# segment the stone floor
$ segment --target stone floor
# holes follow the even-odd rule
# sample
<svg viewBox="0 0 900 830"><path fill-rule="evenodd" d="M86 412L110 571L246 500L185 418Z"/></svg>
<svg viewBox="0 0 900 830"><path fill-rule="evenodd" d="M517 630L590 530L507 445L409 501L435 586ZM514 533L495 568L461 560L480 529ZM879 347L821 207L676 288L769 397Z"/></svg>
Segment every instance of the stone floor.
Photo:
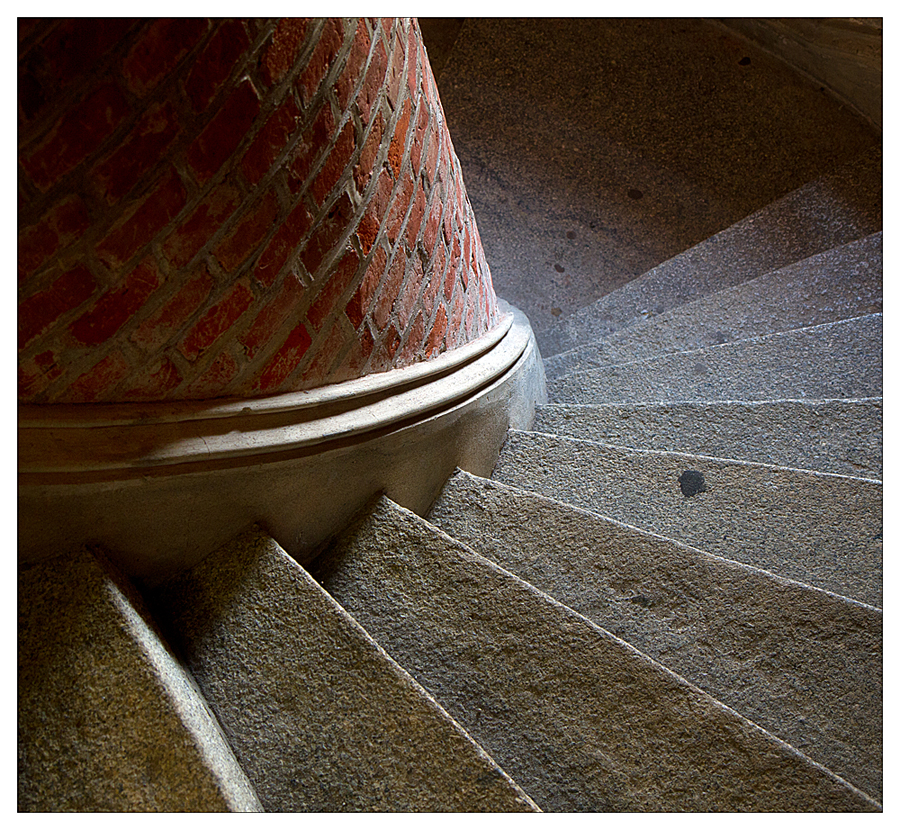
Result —
<svg viewBox="0 0 900 830"><path fill-rule="evenodd" d="M537 332L775 199L857 154L878 140L877 133L820 88L716 24L698 19L432 19L419 19L498 295L524 310Z"/></svg>

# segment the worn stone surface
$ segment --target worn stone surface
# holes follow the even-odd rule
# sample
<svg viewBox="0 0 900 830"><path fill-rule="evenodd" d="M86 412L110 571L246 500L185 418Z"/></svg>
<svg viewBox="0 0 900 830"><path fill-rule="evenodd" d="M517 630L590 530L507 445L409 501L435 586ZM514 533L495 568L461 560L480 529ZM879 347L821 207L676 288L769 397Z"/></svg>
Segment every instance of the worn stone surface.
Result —
<svg viewBox="0 0 900 830"><path fill-rule="evenodd" d="M632 363L575 372L547 381L548 399L555 403L589 403L717 400L746 401L786 398L813 398L817 399L878 397L882 395L882 315L874 314L858 318L659 357Z"/></svg>
<svg viewBox="0 0 900 830"><path fill-rule="evenodd" d="M790 400L743 402L695 402L650 404L546 405L537 409L532 431L643 449L686 452L881 480L882 476L882 398L855 400Z"/></svg>
<svg viewBox="0 0 900 830"><path fill-rule="evenodd" d="M584 18L558 19L466 19L439 81L440 94L498 294L524 310L539 331L792 190L824 174L878 141L879 135L809 81L755 47L703 20ZM790 219L800 240L807 228L830 218L802 213ZM851 223L858 209L836 193L830 200Z"/></svg>
<svg viewBox="0 0 900 830"><path fill-rule="evenodd" d="M132 589L86 551L20 570L18 588L18 811L260 811L259 801L194 684L160 639Z"/></svg>
<svg viewBox="0 0 900 830"><path fill-rule="evenodd" d="M710 553L732 559L879 607L882 600L882 487L881 482L710 457L622 448L586 441L511 430L492 477L496 479L700 548ZM677 482L687 469L703 474L706 488L692 497L685 496Z"/></svg>
<svg viewBox="0 0 900 830"><path fill-rule="evenodd" d="M679 253L626 285L535 335L544 358L605 336L692 301L881 230L882 224L882 159L880 148L866 153L839 170L803 186L691 248ZM490 245L484 242L490 259ZM473 180L467 173L467 185Z"/></svg>
<svg viewBox="0 0 900 830"><path fill-rule="evenodd" d="M188 663L267 810L330 812L357 811L481 811L534 810L534 804L459 726L267 535L253 529L156 591L155 601L182 648Z"/></svg>
<svg viewBox="0 0 900 830"><path fill-rule="evenodd" d="M647 359L663 354L690 350L882 312L882 236L881 232L831 250L733 287L699 299L620 331L608 337L545 359L546 377L558 377L568 372Z"/></svg>
<svg viewBox="0 0 900 830"><path fill-rule="evenodd" d="M458 471L449 481L427 518L442 530L624 640L878 799L882 797L882 614L879 610L668 540L525 491Z"/></svg>
<svg viewBox="0 0 900 830"><path fill-rule="evenodd" d="M316 565L313 574L447 709L502 764L545 810L569 811L782 810L875 810L878 806L854 788L604 630L383 497L344 533Z"/></svg>

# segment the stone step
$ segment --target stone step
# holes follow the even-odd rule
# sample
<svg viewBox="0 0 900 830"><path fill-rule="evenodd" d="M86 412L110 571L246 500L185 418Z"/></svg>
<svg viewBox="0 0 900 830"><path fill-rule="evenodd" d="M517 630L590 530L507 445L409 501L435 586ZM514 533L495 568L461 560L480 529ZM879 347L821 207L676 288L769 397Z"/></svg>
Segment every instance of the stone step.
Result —
<svg viewBox="0 0 900 830"><path fill-rule="evenodd" d="M548 400L553 403L666 402L679 401L747 401L802 398L825 399L849 399L882 396L882 314L874 314L857 318L691 351L662 356L643 361L576 372L547 381Z"/></svg>
<svg viewBox="0 0 900 830"><path fill-rule="evenodd" d="M882 230L882 153L880 147L866 153L844 167L790 193L699 244L653 268L645 274L535 335L543 358L547 358L641 322L650 317L827 250Z"/></svg>
<svg viewBox="0 0 900 830"><path fill-rule="evenodd" d="M882 397L855 400L790 400L743 402L705 402L577 405L549 404L537 408L532 431L648 450L685 452L880 480L882 476Z"/></svg>
<svg viewBox="0 0 900 830"><path fill-rule="evenodd" d="M882 312L882 236L880 232L683 305L607 337L553 356L544 361L546 377L555 378L573 371L650 359L662 354L686 351Z"/></svg>
<svg viewBox="0 0 900 830"><path fill-rule="evenodd" d="M882 603L882 484L877 481L711 457L625 448L576 439L510 430L492 477L507 484L534 492L764 570L876 606Z"/></svg>
<svg viewBox="0 0 900 830"><path fill-rule="evenodd" d="M392 656L405 666L530 794L542 809L555 811L874 810L879 806L860 791L579 614L494 564L418 517L381 497L348 528L313 566L313 574Z"/></svg>
<svg viewBox="0 0 900 830"><path fill-rule="evenodd" d="M84 551L21 569L18 580L18 811L22 812L113 812L260 811L262 806L195 685L167 648L134 590L101 556Z"/></svg>
<svg viewBox="0 0 900 830"><path fill-rule="evenodd" d="M875 608L749 567L507 485L458 471L446 485L427 518L451 536L611 632L879 800L882 796L882 613Z"/></svg>
<svg viewBox="0 0 900 830"><path fill-rule="evenodd" d="M271 538L255 528L154 592L154 604L179 646L267 811L484 811L535 810L533 803L484 752Z"/></svg>

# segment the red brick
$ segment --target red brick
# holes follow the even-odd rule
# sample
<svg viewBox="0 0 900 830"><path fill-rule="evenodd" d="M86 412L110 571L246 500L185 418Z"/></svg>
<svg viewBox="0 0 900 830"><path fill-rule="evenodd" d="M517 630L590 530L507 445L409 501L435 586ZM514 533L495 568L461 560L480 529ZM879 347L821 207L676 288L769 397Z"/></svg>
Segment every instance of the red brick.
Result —
<svg viewBox="0 0 900 830"><path fill-rule="evenodd" d="M214 175L227 160L250 129L260 110L260 104L255 90L249 81L244 81L231 95L218 112L189 148L187 158L199 181L204 182Z"/></svg>
<svg viewBox="0 0 900 830"><path fill-rule="evenodd" d="M355 135L352 121L348 121L342 130L334 146L330 151L321 169L312 186L312 193L316 201L320 206L324 204L328 196L348 166L356 146Z"/></svg>
<svg viewBox="0 0 900 830"><path fill-rule="evenodd" d="M400 334L392 324L382 339L382 347L384 351L384 356L382 359L382 369L390 369L393 365L394 358L400 345L401 339Z"/></svg>
<svg viewBox="0 0 900 830"><path fill-rule="evenodd" d="M396 194L388 217L385 223L387 230L387 234L391 244L395 243L400 233L401 227L414 195L415 183L408 171L403 178L399 189Z"/></svg>
<svg viewBox="0 0 900 830"><path fill-rule="evenodd" d="M354 168L354 178L358 192L362 194L371 178L381 144L384 131L384 121L383 117L379 111L376 117L361 151L360 156Z"/></svg>
<svg viewBox="0 0 900 830"><path fill-rule="evenodd" d="M423 236L423 240L426 252L430 256L436 243L440 224L441 210L441 204L440 199L434 197L426 224Z"/></svg>
<svg viewBox="0 0 900 830"><path fill-rule="evenodd" d="M249 181L255 185L268 172L275 160L281 153L296 130L302 114L292 96L288 96L281 106L271 115L244 156L242 162L242 170Z"/></svg>
<svg viewBox="0 0 900 830"><path fill-rule="evenodd" d="M350 103L352 94L364 66L370 48L371 42L364 22L359 20L354 36L352 45L345 66L334 85L335 93L342 110L346 110Z"/></svg>
<svg viewBox="0 0 900 830"><path fill-rule="evenodd" d="M254 390L258 392L271 392L276 390L297 366L311 344L310 336L302 324L298 324L289 334L279 349L262 372L254 385Z"/></svg>
<svg viewBox="0 0 900 830"><path fill-rule="evenodd" d="M21 350L35 337L42 333L61 316L77 308L91 296L96 287L96 281L88 269L83 265L79 265L61 276L45 290L36 293L18 304L18 346Z"/></svg>
<svg viewBox="0 0 900 830"><path fill-rule="evenodd" d="M51 211L36 224L24 229L18 236L18 278L20 283L46 261L56 253L58 249L78 239L89 228L89 219L86 206L76 194L53 206Z"/></svg>
<svg viewBox="0 0 900 830"><path fill-rule="evenodd" d="M325 21L319 40L309 61L297 80L295 85L300 89L302 103L307 107L318 90L321 83L335 59L343 43L344 36L343 23L340 18L330 18Z"/></svg>
<svg viewBox="0 0 900 830"><path fill-rule="evenodd" d="M403 78L404 58L404 52L405 38L398 37L395 41L391 59L390 75L387 84L387 95L391 108L396 108L399 100L399 94Z"/></svg>
<svg viewBox="0 0 900 830"><path fill-rule="evenodd" d="M260 61L263 80L269 86L276 84L286 75L293 65L304 42L312 21L302 18L282 18L278 24L270 42Z"/></svg>
<svg viewBox="0 0 900 830"><path fill-rule="evenodd" d="M122 73L131 88L138 96L142 97L155 87L165 75L171 72L180 59L202 38L208 27L208 23L205 19L175 18L157 20L150 24L126 57L122 66Z"/></svg>
<svg viewBox="0 0 900 830"><path fill-rule="evenodd" d="M414 99L416 92L417 62L418 54L418 40L420 36L418 30L418 25L414 20L409 27L407 45L408 65L406 74L408 87L408 95Z"/></svg>
<svg viewBox="0 0 900 830"><path fill-rule="evenodd" d="M35 151L20 159L23 168L38 188L46 190L61 177L97 149L122 121L129 112L128 103L116 83L106 83L94 90L90 95L63 114Z"/></svg>
<svg viewBox="0 0 900 830"><path fill-rule="evenodd" d="M302 379L303 388L313 388L328 383L335 382L331 368L340 352L346 344L345 337L340 324L336 321L332 326L324 342L318 347L313 358L303 372Z"/></svg>
<svg viewBox="0 0 900 830"><path fill-rule="evenodd" d="M36 355L32 360L26 361L18 366L18 398L20 402L25 403L29 402L37 395L42 392L56 379L61 376L63 371L59 364L58 356L51 350L47 350Z"/></svg>
<svg viewBox="0 0 900 830"><path fill-rule="evenodd" d="M276 196L270 191L252 207L230 231L215 252L215 256L225 270L231 272L237 269L261 244L273 227L278 214L278 204Z"/></svg>
<svg viewBox="0 0 900 830"><path fill-rule="evenodd" d="M295 194L301 190L312 170L314 161L322 149L329 143L336 125L329 101L324 101L320 107L312 126L305 131L303 136L293 149L288 181L290 189Z"/></svg>
<svg viewBox="0 0 900 830"><path fill-rule="evenodd" d="M438 272L430 272L428 281L423 292L422 303L426 317L430 318L432 314L437 296L443 287L442 282L442 274Z"/></svg>
<svg viewBox="0 0 900 830"><path fill-rule="evenodd" d="M248 286L237 282L221 300L209 309L194 325L177 348L187 359L192 361L211 347L219 337L228 331L231 327L252 304L254 298Z"/></svg>
<svg viewBox="0 0 900 830"><path fill-rule="evenodd" d="M223 352L218 355L205 372L193 380L184 393L184 398L193 400L214 398L222 396L226 387L237 374L239 368L234 359L227 352Z"/></svg>
<svg viewBox="0 0 900 830"><path fill-rule="evenodd" d="M87 372L83 374L65 391L64 396L65 401L71 403L85 403L103 400L123 378L127 376L130 368L122 355L117 351L107 356Z"/></svg>
<svg viewBox="0 0 900 830"><path fill-rule="evenodd" d="M131 335L130 339L137 345L148 351L154 351L161 348L182 329L193 313L205 303L213 286L213 280L206 266L202 266L199 271L182 285L176 294L167 301L165 305L138 327Z"/></svg>
<svg viewBox="0 0 900 830"><path fill-rule="evenodd" d="M118 150L94 170L94 177L100 186L102 195L108 203L113 204L126 194L151 167L155 165L178 133L180 128L176 113L170 101L150 107Z"/></svg>
<svg viewBox="0 0 900 830"><path fill-rule="evenodd" d="M425 170L427 178L427 183L429 187L434 186L437 163L440 149L439 144L440 132L433 128L429 131L428 146L425 163Z"/></svg>
<svg viewBox="0 0 900 830"><path fill-rule="evenodd" d="M159 231L179 213L186 201L186 192L175 170L171 168L152 193L144 199L132 214L108 234L98 247L98 256L109 268L117 268L123 264L142 247L151 241Z"/></svg>
<svg viewBox="0 0 900 830"><path fill-rule="evenodd" d="M229 20L221 23L198 57L185 84L185 90L195 112L206 108L220 87L230 74L239 57L249 49L250 43L243 25L240 21Z"/></svg>
<svg viewBox="0 0 900 830"><path fill-rule="evenodd" d="M400 352L395 358L394 362L397 367L409 365L414 362L416 358L422 356L423 349L425 342L425 325L423 316L420 311L415 318L406 335L406 340L402 347Z"/></svg>
<svg viewBox="0 0 900 830"><path fill-rule="evenodd" d="M288 216L282 224L257 262L254 271L254 276L259 283L265 286L270 286L275 280L290 255L299 248L311 227L312 217L302 200Z"/></svg>
<svg viewBox="0 0 900 830"><path fill-rule="evenodd" d="M379 284L384 273L387 257L383 247L379 247L373 256L358 289L345 308L345 313L350 321L354 328L358 328L372 305Z"/></svg>
<svg viewBox="0 0 900 830"><path fill-rule="evenodd" d="M357 96L357 103L363 123L367 125L370 119L372 111L377 101L387 67L388 61L386 52L382 43L378 40L374 47L368 70L364 81Z"/></svg>
<svg viewBox="0 0 900 830"><path fill-rule="evenodd" d="M409 248L414 249L424 216L426 204L425 192L420 180L417 185L417 189L414 204L409 216L406 233L406 243Z"/></svg>
<svg viewBox="0 0 900 830"><path fill-rule="evenodd" d="M341 240L349 225L353 212L353 208L348 197L343 195L312 234L301 256L304 265L310 275L314 275L330 252Z"/></svg>
<svg viewBox="0 0 900 830"><path fill-rule="evenodd" d="M169 236L163 245L163 252L170 263L177 268L183 266L193 258L209 240L239 205L242 197L240 191L226 180L211 191L207 196L194 210Z"/></svg>
<svg viewBox="0 0 900 830"><path fill-rule="evenodd" d="M394 311L401 330L406 329L413 312L419 305L419 295L424 276L422 264L418 256L412 256L412 264L408 271L407 281L394 304Z"/></svg>
<svg viewBox="0 0 900 830"><path fill-rule="evenodd" d="M455 264L451 258L451 263L446 275L444 282L444 296L446 301L449 302L452 298L454 288L457 281L458 271L458 256ZM454 243L458 248L458 243L454 239Z"/></svg>
<svg viewBox="0 0 900 830"><path fill-rule="evenodd" d="M167 357L163 356L141 372L138 376L130 381L125 391L116 396L122 400L137 401L157 401L164 400L169 392L179 385L182 381L181 375L174 363Z"/></svg>
<svg viewBox="0 0 900 830"><path fill-rule="evenodd" d="M320 331L324 322L337 305L341 297L353 281L359 265L359 259L355 252L348 251L328 279L307 312L307 318L317 332Z"/></svg>
<svg viewBox="0 0 900 830"><path fill-rule="evenodd" d="M390 321L395 302L399 295L406 269L406 254L400 249L391 264L371 314L371 318L379 331L384 330Z"/></svg>
<svg viewBox="0 0 900 830"><path fill-rule="evenodd" d="M85 345L94 346L105 342L110 338L141 308L158 286L160 277L152 260L144 260L117 285L103 294L91 308L71 324L69 330L76 340Z"/></svg>
<svg viewBox="0 0 900 830"><path fill-rule="evenodd" d="M353 342L350 350L341 365L339 374L333 378L331 382L338 382L348 379L362 376L367 362L373 351L374 345L374 340L367 326L364 326Z"/></svg>
<svg viewBox="0 0 900 830"><path fill-rule="evenodd" d="M244 347L244 352L249 359L253 359L264 345L268 343L278 331L289 315L297 306L304 293L304 287L296 276L288 274L283 281L276 294L268 300L250 327L238 338Z"/></svg>
<svg viewBox="0 0 900 830"><path fill-rule="evenodd" d="M430 358L441 351L443 351L444 339L447 330L448 318L444 306L440 305L430 332L427 339L427 357Z"/></svg>
<svg viewBox="0 0 900 830"><path fill-rule="evenodd" d="M378 182L366 209L365 213L359 223L356 233L363 250L367 255L376 240L383 221L385 219L392 188L392 182L390 176L383 170L379 175Z"/></svg>
<svg viewBox="0 0 900 830"><path fill-rule="evenodd" d="M414 175L418 176L421 171L422 151L427 139L428 132L429 116L427 105L424 101L420 101L416 124L416 133L410 149L411 168Z"/></svg>
<svg viewBox="0 0 900 830"><path fill-rule="evenodd" d="M409 126L411 108L408 98L404 103L403 109L395 127L388 153L388 161L396 179L399 177L404 154L406 138Z"/></svg>

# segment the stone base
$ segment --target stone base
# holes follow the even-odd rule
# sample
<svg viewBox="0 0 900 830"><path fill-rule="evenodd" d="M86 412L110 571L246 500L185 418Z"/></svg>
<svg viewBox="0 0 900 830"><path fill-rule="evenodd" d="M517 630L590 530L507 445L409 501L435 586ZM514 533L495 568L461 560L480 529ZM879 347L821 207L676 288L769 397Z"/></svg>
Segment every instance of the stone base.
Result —
<svg viewBox="0 0 900 830"><path fill-rule="evenodd" d="M379 490L416 513L425 513L456 466L478 475L490 475L508 428L529 429L536 404L546 400L542 363L527 318L509 306L503 324L479 340L426 363L312 391L252 400L230 400L205 403L21 407L19 415L19 561L35 561L92 543L101 544L124 571L151 585L193 564L255 522L264 527L301 564Z"/></svg>

